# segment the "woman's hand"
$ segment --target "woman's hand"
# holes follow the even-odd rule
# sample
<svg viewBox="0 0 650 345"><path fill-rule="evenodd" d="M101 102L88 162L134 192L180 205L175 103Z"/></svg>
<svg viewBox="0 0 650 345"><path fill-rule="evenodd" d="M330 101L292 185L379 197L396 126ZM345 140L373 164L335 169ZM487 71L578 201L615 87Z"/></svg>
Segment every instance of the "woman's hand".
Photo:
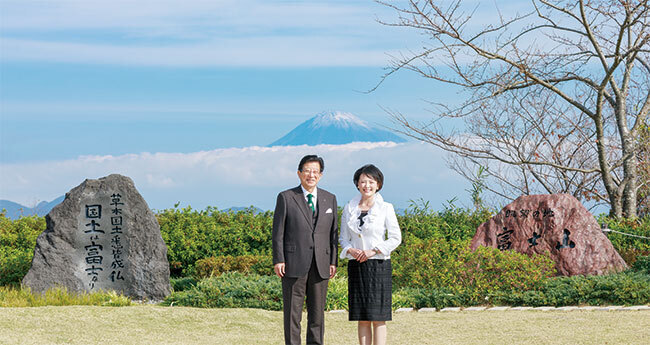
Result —
<svg viewBox="0 0 650 345"><path fill-rule="evenodd" d="M363 250L355 248L352 248L347 251L357 260L357 261L361 263L366 261L377 254L376 251L372 250Z"/></svg>
<svg viewBox="0 0 650 345"><path fill-rule="evenodd" d="M352 256L359 262L363 262L367 260L364 251L356 248L350 248L348 251L348 253Z"/></svg>
<svg viewBox="0 0 650 345"><path fill-rule="evenodd" d="M374 248L373 250L365 250L364 252L367 258L370 258L378 254L376 250L375 252Z"/></svg>

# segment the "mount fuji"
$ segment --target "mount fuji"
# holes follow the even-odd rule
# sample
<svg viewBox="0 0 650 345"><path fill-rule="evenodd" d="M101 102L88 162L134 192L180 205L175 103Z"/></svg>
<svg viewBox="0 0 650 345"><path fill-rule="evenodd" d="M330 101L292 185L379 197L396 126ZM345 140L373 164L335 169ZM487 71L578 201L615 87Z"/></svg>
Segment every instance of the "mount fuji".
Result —
<svg viewBox="0 0 650 345"><path fill-rule="evenodd" d="M354 142L394 142L398 143L405 142L406 140L386 130L372 127L366 122L352 114L338 111L332 112L323 112L313 117L299 125L287 134L269 145L270 146L287 146L308 145L331 144L339 145Z"/></svg>

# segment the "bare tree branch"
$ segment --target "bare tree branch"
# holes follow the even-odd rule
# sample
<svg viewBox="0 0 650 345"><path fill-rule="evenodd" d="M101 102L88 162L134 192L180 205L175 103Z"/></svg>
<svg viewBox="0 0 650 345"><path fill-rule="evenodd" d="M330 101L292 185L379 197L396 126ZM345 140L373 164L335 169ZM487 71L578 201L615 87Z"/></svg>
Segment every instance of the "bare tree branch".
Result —
<svg viewBox="0 0 650 345"><path fill-rule="evenodd" d="M607 201L616 216L636 216L636 192L647 182L638 178L640 145L636 139L647 120L650 109L650 65L648 58L650 39L650 8L647 0L619 0L615 2L604 0L532 0L530 11L507 18L498 9L495 24L476 25L473 17L481 9L477 6L468 9L458 0L444 7L434 0L408 0L404 6L388 1L379 1L398 13L398 22L383 24L409 28L426 34L429 38L427 47L406 57L397 58L373 90L398 70L409 70L434 81L457 86L470 96L456 106L440 102L432 102L434 118L429 122L412 121L398 111L387 110L403 134L441 148L451 154L450 166L470 180L472 174L461 169L479 165L487 167L487 175L494 184L485 187L497 196L509 198L510 193L565 192L584 200ZM454 120L461 121L462 132L451 129L445 125Z"/></svg>

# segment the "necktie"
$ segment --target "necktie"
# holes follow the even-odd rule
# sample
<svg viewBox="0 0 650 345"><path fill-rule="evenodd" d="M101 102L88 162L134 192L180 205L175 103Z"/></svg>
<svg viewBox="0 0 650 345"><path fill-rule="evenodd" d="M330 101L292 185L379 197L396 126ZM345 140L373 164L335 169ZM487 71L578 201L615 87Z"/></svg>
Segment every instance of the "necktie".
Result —
<svg viewBox="0 0 650 345"><path fill-rule="evenodd" d="M313 200L313 196L310 192L307 196L308 200L308 205L312 211L313 214L315 211Z"/></svg>

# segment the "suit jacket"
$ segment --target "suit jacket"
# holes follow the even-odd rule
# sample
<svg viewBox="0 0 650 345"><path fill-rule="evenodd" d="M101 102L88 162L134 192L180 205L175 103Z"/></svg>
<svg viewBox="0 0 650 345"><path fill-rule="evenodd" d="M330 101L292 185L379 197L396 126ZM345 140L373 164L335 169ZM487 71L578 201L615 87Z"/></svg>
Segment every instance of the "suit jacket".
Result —
<svg viewBox="0 0 650 345"><path fill-rule="evenodd" d="M336 197L332 194L323 189L318 189L316 206L318 216L314 227L312 213L305 200L302 188L299 186L279 193L277 199L273 222L272 238L273 256L273 264L285 262L285 276L292 278L305 276L309 271L314 255L319 275L324 279L329 278L329 266L338 264L338 237L337 204Z"/></svg>

